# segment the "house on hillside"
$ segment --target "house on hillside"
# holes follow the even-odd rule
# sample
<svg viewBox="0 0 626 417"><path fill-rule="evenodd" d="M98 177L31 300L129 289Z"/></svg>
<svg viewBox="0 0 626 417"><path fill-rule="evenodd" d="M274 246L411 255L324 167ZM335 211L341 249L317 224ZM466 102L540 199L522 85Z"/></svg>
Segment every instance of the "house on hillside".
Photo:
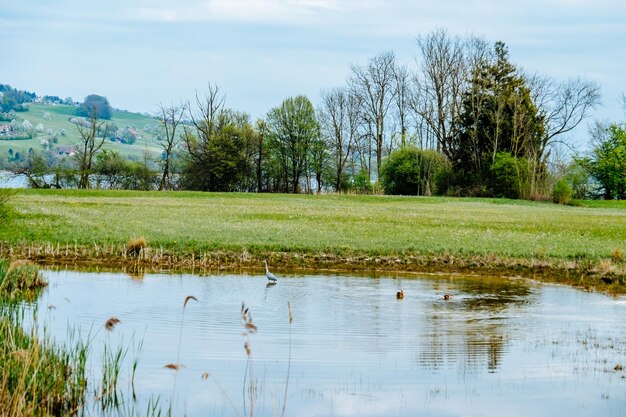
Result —
<svg viewBox="0 0 626 417"><path fill-rule="evenodd" d="M8 135L10 134L12 130L12 126L9 124L0 124L0 135Z"/></svg>
<svg viewBox="0 0 626 417"><path fill-rule="evenodd" d="M129 133L129 134L133 136L135 140L141 138L137 132L132 128L128 128L127 130Z"/></svg>
<svg viewBox="0 0 626 417"><path fill-rule="evenodd" d="M67 145L61 145L57 147L57 154L61 156L65 155L72 156L76 153L75 149L71 146Z"/></svg>

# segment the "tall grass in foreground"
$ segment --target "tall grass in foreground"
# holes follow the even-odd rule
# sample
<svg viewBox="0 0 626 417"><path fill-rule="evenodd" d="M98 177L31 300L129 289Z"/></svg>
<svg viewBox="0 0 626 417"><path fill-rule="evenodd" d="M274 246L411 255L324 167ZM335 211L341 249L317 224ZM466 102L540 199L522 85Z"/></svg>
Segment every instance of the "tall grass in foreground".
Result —
<svg viewBox="0 0 626 417"><path fill-rule="evenodd" d="M36 266L27 263L0 261L0 408L2 416L63 416L76 414L81 408L87 383L86 368L87 346L80 342L62 349L54 346L45 339L38 336L35 327L28 333L23 330L24 308L19 302L26 299L34 299L38 289L46 285Z"/></svg>
<svg viewBox="0 0 626 417"><path fill-rule="evenodd" d="M91 337L86 342L72 336L64 346L55 346L46 336L45 326L42 337L37 330L37 310L33 312L33 322L28 332L24 330L27 313L22 301L35 299L39 292L47 283L41 275L37 266L23 261L10 262L0 259L0 417L81 416L117 416L121 417L158 416L163 415L158 399L150 398L144 413L137 410L135 402L134 381L138 360L133 361L129 389L132 394L131 400L124 396L125 389L119 387L119 377L122 363L128 352L127 348L120 347L112 349L105 343L102 361L102 374L100 382L94 385L92 391L88 387L88 371L86 367ZM110 320L102 327L109 332L116 323L109 325ZM136 358L141 348L141 342L134 352Z"/></svg>

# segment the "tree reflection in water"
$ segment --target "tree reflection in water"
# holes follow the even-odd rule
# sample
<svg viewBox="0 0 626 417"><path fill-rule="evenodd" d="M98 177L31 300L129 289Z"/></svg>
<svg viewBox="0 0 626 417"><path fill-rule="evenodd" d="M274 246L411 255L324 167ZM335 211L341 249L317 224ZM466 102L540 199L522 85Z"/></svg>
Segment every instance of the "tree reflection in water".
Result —
<svg viewBox="0 0 626 417"><path fill-rule="evenodd" d="M479 373L485 370L491 373L497 373L503 354L507 348L507 343L520 328L519 319L525 307L536 302L536 292L526 281L484 277L442 280L433 282L433 293L450 293L455 295L448 300L444 300L443 296L433 301L427 309L429 313L425 314L422 333L419 337L421 349L417 360L422 368L434 370L456 367L466 374Z"/></svg>

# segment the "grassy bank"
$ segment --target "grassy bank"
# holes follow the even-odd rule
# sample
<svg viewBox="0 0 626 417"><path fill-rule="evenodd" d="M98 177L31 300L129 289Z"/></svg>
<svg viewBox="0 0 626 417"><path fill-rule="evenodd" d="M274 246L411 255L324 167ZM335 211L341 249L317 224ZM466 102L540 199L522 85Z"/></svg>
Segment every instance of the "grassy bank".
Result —
<svg viewBox="0 0 626 417"><path fill-rule="evenodd" d="M626 240L626 202L594 202L578 207L559 206L554 204L492 199L417 198L376 196L328 196L190 193L147 193L118 191L20 190L11 200L15 214L10 226L0 230L1 253L11 256L19 255L46 262L98 262L174 268L217 268L260 267L267 256L274 267L327 269L494 273L529 276L591 287L600 286L619 293L624 287ZM126 248L129 238L145 237L147 245L136 258Z"/></svg>

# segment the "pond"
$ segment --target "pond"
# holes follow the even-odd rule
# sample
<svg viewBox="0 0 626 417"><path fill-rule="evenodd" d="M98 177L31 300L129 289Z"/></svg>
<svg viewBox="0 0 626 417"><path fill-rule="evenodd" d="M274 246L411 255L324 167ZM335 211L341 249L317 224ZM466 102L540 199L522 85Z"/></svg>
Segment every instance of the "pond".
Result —
<svg viewBox="0 0 626 417"><path fill-rule="evenodd" d="M564 287L534 284L527 281L491 278L318 275L279 274L279 283L268 287L264 275L190 275L99 273L44 270L50 284L38 300L38 324L59 343L68 338L68 327L91 341L91 369L99 369L102 346L127 346L127 361L139 359L134 384L138 409L144 409L151 396L158 396L165 409L171 405L174 415L283 416L300 416L626 416L626 344L626 300ZM104 330L105 321L113 316L121 320L111 331ZM120 384L130 385L130 372L122 371ZM248 327L242 316L242 301L247 309ZM395 299L398 289L404 290L404 299ZM167 368L165 364L182 364L178 370Z"/></svg>

